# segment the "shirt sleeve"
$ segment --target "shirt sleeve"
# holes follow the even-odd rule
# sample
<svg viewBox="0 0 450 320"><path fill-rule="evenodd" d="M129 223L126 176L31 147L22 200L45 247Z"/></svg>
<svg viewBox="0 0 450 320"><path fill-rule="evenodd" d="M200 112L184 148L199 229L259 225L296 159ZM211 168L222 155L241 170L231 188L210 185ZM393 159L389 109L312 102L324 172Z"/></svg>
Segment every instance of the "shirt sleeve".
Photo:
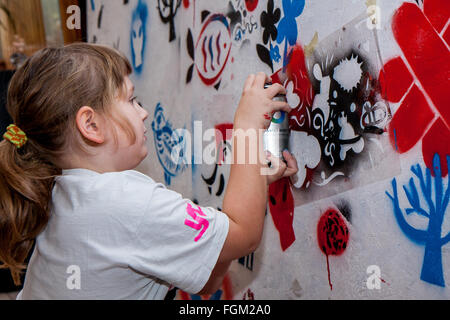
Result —
<svg viewBox="0 0 450 320"><path fill-rule="evenodd" d="M155 277L190 293L197 293L202 289L208 280L221 251L228 233L229 223L228 217L223 213L211 207L201 207L187 199L183 199L180 194L168 189L162 184L155 184L149 203L136 234L136 243L133 243L133 251L130 266L138 271Z"/></svg>

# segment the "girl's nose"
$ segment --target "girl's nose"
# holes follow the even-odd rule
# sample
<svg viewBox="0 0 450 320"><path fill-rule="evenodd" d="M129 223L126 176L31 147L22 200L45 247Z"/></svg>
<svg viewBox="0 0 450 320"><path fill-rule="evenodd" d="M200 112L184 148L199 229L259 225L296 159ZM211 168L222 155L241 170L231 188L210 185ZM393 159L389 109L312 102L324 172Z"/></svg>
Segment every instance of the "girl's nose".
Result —
<svg viewBox="0 0 450 320"><path fill-rule="evenodd" d="M148 117L149 115L147 111L143 108L141 108L141 116L144 122Z"/></svg>

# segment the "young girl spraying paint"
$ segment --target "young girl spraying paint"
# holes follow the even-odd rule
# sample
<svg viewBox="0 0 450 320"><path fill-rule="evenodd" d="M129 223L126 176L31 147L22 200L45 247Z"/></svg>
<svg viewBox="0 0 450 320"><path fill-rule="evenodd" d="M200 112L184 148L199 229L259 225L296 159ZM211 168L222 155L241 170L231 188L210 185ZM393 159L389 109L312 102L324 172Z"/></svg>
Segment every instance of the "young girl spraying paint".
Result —
<svg viewBox="0 0 450 320"><path fill-rule="evenodd" d="M267 164L259 160L257 164L233 162L223 204L223 212L197 205L133 169L147 156L145 121L148 115L133 95L133 85L129 78L132 69L127 59L114 49L98 45L74 44L61 48L45 48L34 55L13 75L8 92L8 110L14 122L7 130L0 145L0 261L11 270L15 282L19 283L25 260L34 246L19 299L163 299L172 285L191 293L212 293L219 287L231 261L250 253L258 247L262 233L267 196L267 184L280 178L294 175L297 170L296 160L287 152L283 153L288 165L270 156L266 159L278 164L270 176L260 174ZM234 120L234 129L263 129L268 127L267 114L278 110L291 111L287 103L271 101L275 95L284 92L283 86L277 85L264 89L267 78L263 73L248 76ZM256 151L261 155L262 151L259 144ZM252 151L246 148L246 157Z"/></svg>

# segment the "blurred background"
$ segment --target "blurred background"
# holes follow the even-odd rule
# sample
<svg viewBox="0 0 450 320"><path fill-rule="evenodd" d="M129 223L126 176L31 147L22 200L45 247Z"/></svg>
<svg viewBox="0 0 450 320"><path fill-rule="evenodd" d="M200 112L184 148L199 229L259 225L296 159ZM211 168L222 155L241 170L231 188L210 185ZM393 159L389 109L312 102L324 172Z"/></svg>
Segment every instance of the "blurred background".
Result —
<svg viewBox="0 0 450 320"><path fill-rule="evenodd" d="M10 124L11 120L6 110L6 95L9 82L16 69L30 56L35 52L47 46L60 46L73 42L86 41L86 0L0 0L0 125L1 131ZM16 292L22 288L14 286L9 270L0 269L0 299L15 298ZM72 6L77 6L80 10L76 12L67 10ZM80 23L69 23L70 30L67 22L76 22L72 19L78 19Z"/></svg>
<svg viewBox="0 0 450 320"><path fill-rule="evenodd" d="M56 46L86 39L85 0L0 0L0 69L5 70L10 70L15 68L23 55L28 56L32 54L38 50L47 46ZM66 22L72 12L67 13L67 8L76 4L80 10L81 23L80 28L76 28L69 30Z"/></svg>

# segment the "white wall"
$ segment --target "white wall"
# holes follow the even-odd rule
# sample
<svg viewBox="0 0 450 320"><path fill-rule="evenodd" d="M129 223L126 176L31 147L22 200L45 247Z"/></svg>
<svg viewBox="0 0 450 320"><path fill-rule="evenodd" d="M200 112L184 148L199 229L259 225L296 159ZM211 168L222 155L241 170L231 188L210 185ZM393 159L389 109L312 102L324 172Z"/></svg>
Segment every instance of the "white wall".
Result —
<svg viewBox="0 0 450 320"><path fill-rule="evenodd" d="M295 91L287 97L298 112L293 114L298 124L306 114L306 124L293 128L291 147L301 166L303 188L291 187L293 218L290 214L288 201L282 206L268 208L262 245L253 255L253 271L236 262L232 264L229 274L233 289L223 288L239 300L250 289L256 299L450 299L450 243L432 239L445 237L450 231L450 208L441 209L440 233L430 231L428 213L434 221L438 214L431 214L418 178L410 169L413 164L425 170L425 158L439 151L443 160L450 155L450 120L443 107L444 96L433 92L427 84L434 79L444 79L440 86L449 86L449 52L434 47L432 60L440 59L442 68L426 72L429 62L424 55L417 66L393 34L393 17L397 10L405 14L404 20L394 23L400 35L403 29L410 29L412 42L426 47L432 38L443 42L449 39L448 20L450 13L448 1L409 2L401 0L306 0L302 14L292 18L287 34L295 37L298 48L306 54L302 61L283 59L286 40L271 43L279 47L280 61L273 61L273 70L261 60L256 51L257 44L264 45L261 15L267 8L268 0L219 0L215 1L197 0L182 1L174 18L174 40L169 42L170 25L163 23L159 14L158 1L88 0L88 40L114 46L127 55L137 68L132 76L138 97L150 114L146 127L151 128L157 106L161 107L158 119L166 119L168 128L194 130L194 121L202 121L203 132L219 124L231 123L239 100L243 83L248 74L263 71L270 75L283 68L284 61L291 75L285 85L295 84ZM230 166L219 165L211 186L204 180L213 176L216 165L190 164L170 169L165 179L163 166L158 159L155 142L150 134L148 158L137 169L203 205L220 207L224 194L219 192L221 174L226 185ZM402 101L385 101L378 86L380 72L388 61L399 56L414 78L432 118L421 125L420 106L415 108L405 104L411 83L400 89ZM318 227L320 219L330 209L335 211L342 225L349 230L345 249L341 244L336 253L327 248L330 276L328 281L327 257L319 246ZM400 210L405 221L428 237L429 244L413 242L396 219L393 203L385 192L393 194L392 179L397 183ZM412 189L408 182L413 178L424 215L413 212L407 215L405 209L411 207L402 185ZM428 23L433 22L434 33L424 33L418 38L415 28L422 25L410 13L422 13L424 4ZM377 134L362 131L370 124L360 121L369 118L366 101L380 122L375 126L385 131ZM426 246L429 250L433 243L436 264L426 265L421 276ZM132 29L140 31L145 33L142 62L133 58L134 50L138 51L143 42L139 32L132 36ZM282 249L277 224L283 234L295 234L295 240ZM274 0L274 7L280 10L280 20L273 25L282 33L281 20L286 17L281 0ZM368 11L377 8L378 27L373 30L368 23ZM409 75L389 69L385 72L399 84ZM227 16L230 7L241 13L241 23L236 24ZM325 125L323 135L317 124L320 118L333 120L334 130ZM206 46L212 38L214 61L207 45L205 65L201 48L206 35ZM195 49L194 60L188 53L187 36L190 29ZM272 195L278 200L282 199L282 185L272 187ZM434 176L430 199L436 206L436 189ZM217 80L210 84L200 78L216 76L224 67ZM324 78L320 82L313 70L316 63ZM432 15L436 12L443 14L443 27ZM381 274L368 273L368 266L376 265ZM140 16L132 17L135 11L147 13L143 25ZM311 96L301 93L307 83L311 84ZM443 175L443 193L448 189L448 175ZM185 83L190 65L194 65L191 80ZM247 28L241 39L236 38L239 27ZM409 107L415 114L396 114ZM402 142L413 139L412 145L405 149ZM334 148L333 158L325 154ZM216 43L222 48L219 59ZM334 232L329 230L324 236L331 237ZM380 286L371 289L367 282ZM373 82L367 87L369 74ZM412 99L411 105L418 103L417 99ZM252 3L258 5L250 12ZM436 126L441 119L444 126ZM205 147L213 140L204 141ZM304 80L299 79L303 69ZM443 170L447 161L441 161ZM229 48L229 58L224 60Z"/></svg>

